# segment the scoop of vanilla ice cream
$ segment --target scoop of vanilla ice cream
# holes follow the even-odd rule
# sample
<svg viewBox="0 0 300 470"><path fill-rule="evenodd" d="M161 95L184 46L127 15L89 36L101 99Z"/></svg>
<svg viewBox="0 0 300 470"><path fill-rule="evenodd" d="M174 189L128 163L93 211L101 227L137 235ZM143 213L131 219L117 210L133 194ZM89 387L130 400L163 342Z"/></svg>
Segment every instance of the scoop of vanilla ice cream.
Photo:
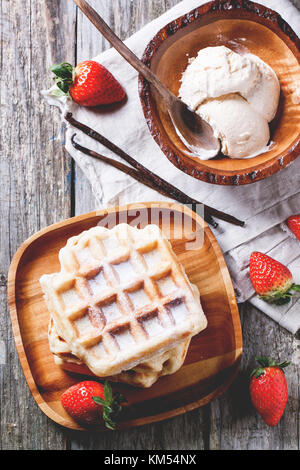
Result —
<svg viewBox="0 0 300 470"><path fill-rule="evenodd" d="M242 95L253 108L270 122L275 116L277 110L280 92L280 85L276 74L273 69L258 57L252 54L247 54L247 57L254 63L255 63L260 72L260 77L254 88L243 94Z"/></svg>
<svg viewBox="0 0 300 470"><path fill-rule="evenodd" d="M215 136L221 140L223 153L233 158L242 158L256 155L265 150L270 137L268 122L272 120L276 113L279 99L280 89L279 82L275 73L271 68L255 55L251 54L240 55L223 46L208 47L199 51L197 57L191 60L182 76L179 94L182 100L194 110L213 127Z"/></svg>
<svg viewBox="0 0 300 470"><path fill-rule="evenodd" d="M202 118L208 122L212 127L216 136L221 142L221 151L226 155L236 158L240 158L253 155L257 150L262 148L262 142L265 146L269 139L269 128L267 120L250 106L244 98L237 94L229 94L212 100L208 100L201 105L198 111Z"/></svg>

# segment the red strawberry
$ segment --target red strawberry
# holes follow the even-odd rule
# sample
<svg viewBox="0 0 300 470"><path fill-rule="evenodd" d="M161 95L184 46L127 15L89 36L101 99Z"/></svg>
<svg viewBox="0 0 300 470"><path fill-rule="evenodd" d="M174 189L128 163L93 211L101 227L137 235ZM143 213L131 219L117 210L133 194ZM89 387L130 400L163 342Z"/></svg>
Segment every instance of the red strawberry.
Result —
<svg viewBox="0 0 300 470"><path fill-rule="evenodd" d="M58 88L51 93L57 96L64 95L70 96L77 104L84 106L91 107L108 104L120 101L126 96L125 92L120 84L106 68L95 61L88 60L82 62L74 69L71 64L65 62L51 67L51 71L55 74L54 80Z"/></svg>
<svg viewBox="0 0 300 470"><path fill-rule="evenodd" d="M104 385L94 381L83 381L72 386L63 393L61 397L61 401L62 405L69 415L75 420L83 424L99 424L101 421L101 414L107 428L112 429L116 428L113 419L121 410L121 403L126 401L122 395L117 393L113 395L112 390L107 380Z"/></svg>
<svg viewBox="0 0 300 470"><path fill-rule="evenodd" d="M295 291L300 292L300 286L293 283L293 279L292 274L287 267L265 254L258 252L252 252L250 259L250 277L254 288L257 294L265 301L279 305L289 302L292 296L294 295L291 291Z"/></svg>
<svg viewBox="0 0 300 470"><path fill-rule="evenodd" d="M287 224L289 228L294 234L296 236L299 241L300 239L300 215L293 215L289 217L287 221Z"/></svg>
<svg viewBox="0 0 300 470"><path fill-rule="evenodd" d="M253 405L266 423L270 426L275 426L282 416L288 399L288 389L284 373L282 369L290 364L287 361L276 364L274 360L263 357L256 358L256 359L260 366L251 373L250 394Z"/></svg>

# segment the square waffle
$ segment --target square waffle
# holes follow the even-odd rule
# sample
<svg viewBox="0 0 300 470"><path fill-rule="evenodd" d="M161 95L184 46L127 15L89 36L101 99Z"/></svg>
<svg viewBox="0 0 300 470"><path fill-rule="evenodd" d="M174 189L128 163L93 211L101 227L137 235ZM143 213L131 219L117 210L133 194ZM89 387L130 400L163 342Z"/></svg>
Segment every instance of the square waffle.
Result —
<svg viewBox="0 0 300 470"><path fill-rule="evenodd" d="M205 328L208 323L201 307L199 293L196 287L191 284L165 236L156 225L148 225L143 230L124 224L120 224L110 230L103 227L97 226L69 239L65 247L60 250L59 256L61 272L42 276L40 281L48 308L55 323L58 335L62 337L69 347L70 353L87 366L96 376L103 377L114 376L137 365L174 348Z"/></svg>
<svg viewBox="0 0 300 470"><path fill-rule="evenodd" d="M149 387L158 380L159 377L175 373L183 364L187 353L191 337L184 341L174 348L157 355L146 361L142 362L132 369L124 371L108 378L110 381L127 383L131 385L145 388ZM72 354L68 345L64 339L58 335L53 319L50 318L48 333L50 348L53 354L55 363L65 370L81 374L90 375L94 375L82 361Z"/></svg>

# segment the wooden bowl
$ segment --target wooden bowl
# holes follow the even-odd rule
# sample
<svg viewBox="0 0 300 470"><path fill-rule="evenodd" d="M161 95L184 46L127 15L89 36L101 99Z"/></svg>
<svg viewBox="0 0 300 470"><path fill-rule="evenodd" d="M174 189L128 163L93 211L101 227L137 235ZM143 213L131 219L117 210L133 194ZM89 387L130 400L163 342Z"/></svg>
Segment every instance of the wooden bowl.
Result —
<svg viewBox="0 0 300 470"><path fill-rule="evenodd" d="M272 146L269 151L249 159L231 159L222 155L207 161L187 156L187 149L177 135L165 107L153 89L143 77L139 75L139 92L143 110L150 132L167 157L177 168L198 179L211 183L223 185L239 185L251 183L270 176L285 167L300 155L300 41L288 24L274 11L264 6L245 0L211 1L209 2L168 24L158 32L145 49L143 60L168 88L177 96L180 85L180 78L188 63L188 59L195 56L200 49L210 46L224 45L237 52L250 52L257 55L273 68L280 80L281 90L280 101L277 114L270 125Z"/></svg>
<svg viewBox="0 0 300 470"><path fill-rule="evenodd" d="M11 318L17 349L26 380L35 400L44 413L53 420L63 426L74 429L85 429L73 420L62 407L60 399L63 392L70 386L86 378L85 376L67 372L55 364L49 346L47 333L49 318L49 313L44 301L39 279L43 274L60 271L58 252L66 244L67 239L100 223L105 226L110 221L109 228L116 223L126 222L136 226L142 219L148 223L155 223L160 226L170 241L191 282L197 285L200 292L203 309L208 320L208 327L192 339L184 365L173 375L162 377L149 389L139 389L125 384L114 384L113 387L123 393L128 401L118 424L119 429L151 423L175 416L206 404L223 393L232 382L238 372L242 351L242 336L238 310L230 277L221 251L213 234L202 218L184 206L166 202L150 202L145 204L141 203L89 213L63 221L45 228L25 241L15 254L9 270L8 293ZM187 247L187 243L194 243L188 235L198 233L200 244ZM94 376L88 380L98 380ZM106 430L100 426L96 430Z"/></svg>

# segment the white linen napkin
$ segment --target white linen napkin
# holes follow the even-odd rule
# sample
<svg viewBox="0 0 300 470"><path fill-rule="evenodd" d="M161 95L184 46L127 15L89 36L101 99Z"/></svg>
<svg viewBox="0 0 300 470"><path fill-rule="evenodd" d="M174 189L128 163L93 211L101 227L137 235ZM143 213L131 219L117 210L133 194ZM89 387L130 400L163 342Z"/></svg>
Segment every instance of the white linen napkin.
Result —
<svg viewBox="0 0 300 470"><path fill-rule="evenodd" d="M300 158L278 173L264 180L246 186L234 187L214 185L197 180L183 173L170 163L153 139L146 124L138 95L137 72L112 48L93 58L110 70L125 88L128 98L127 103L111 112L81 107L62 98L58 99L50 95L49 90L41 92L49 103L60 106L63 116L66 110L70 110L76 119L88 125L108 138L144 165L199 201L236 216L246 221L246 228L237 227L218 220L219 225L217 229L212 229L224 254L233 282L238 302L249 301L258 308L292 333L296 333L300 326L300 299L296 299L284 306L272 306L261 300L255 295L249 276L249 257L252 251L261 251L275 258L289 267L293 274L295 282L300 282L300 243L281 228L288 216L300 212L300 190L299 186ZM93 159L74 149L70 141L74 128L67 127L65 147L81 168L91 183L99 208L135 202L166 199L165 197L137 182L128 176L111 167ZM141 57L146 46L159 29L166 24L205 2L200 0L184 0L143 28L125 41L128 47ZM287 0L261 0L261 3L277 11L290 25L299 36L300 30L300 12ZM111 152L76 129L76 140L82 145L114 158L118 158Z"/></svg>

